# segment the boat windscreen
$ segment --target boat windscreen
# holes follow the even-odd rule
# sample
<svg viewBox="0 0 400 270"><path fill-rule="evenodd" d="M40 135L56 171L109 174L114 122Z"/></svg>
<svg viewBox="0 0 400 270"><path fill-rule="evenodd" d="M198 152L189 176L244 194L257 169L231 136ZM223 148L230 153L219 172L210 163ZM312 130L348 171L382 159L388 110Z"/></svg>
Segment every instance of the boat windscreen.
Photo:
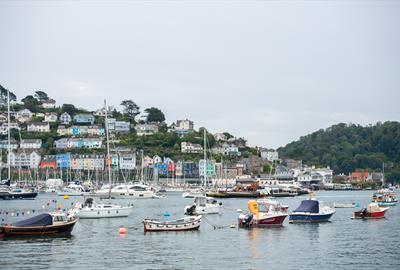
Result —
<svg viewBox="0 0 400 270"><path fill-rule="evenodd" d="M53 221L52 217L50 214L44 213L34 217L17 222L12 224L13 226L20 227L24 227L43 226L52 225Z"/></svg>
<svg viewBox="0 0 400 270"><path fill-rule="evenodd" d="M319 211L319 202L316 200L303 200L298 208L293 211L296 212L303 212L318 213Z"/></svg>

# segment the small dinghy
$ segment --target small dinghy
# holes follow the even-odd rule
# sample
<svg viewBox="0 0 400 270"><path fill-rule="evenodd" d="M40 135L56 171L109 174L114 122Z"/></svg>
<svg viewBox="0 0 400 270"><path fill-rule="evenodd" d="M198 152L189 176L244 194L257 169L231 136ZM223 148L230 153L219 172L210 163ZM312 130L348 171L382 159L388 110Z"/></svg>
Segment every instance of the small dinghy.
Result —
<svg viewBox="0 0 400 270"><path fill-rule="evenodd" d="M166 221L162 221L155 219L145 219L143 220L144 228L144 232L149 232L172 231L181 231L198 230L200 226L202 216L194 216L192 217L184 217L180 219L176 220Z"/></svg>
<svg viewBox="0 0 400 270"><path fill-rule="evenodd" d="M388 207L380 207L378 203L370 203L367 208L364 208L359 211L354 212L353 219L380 219L385 217L386 211L390 208Z"/></svg>
<svg viewBox="0 0 400 270"><path fill-rule="evenodd" d="M72 217L68 217L63 213L58 213L51 213L53 214L46 213L40 214L31 218L27 219L8 225L7 224L0 227L0 236L5 237L32 236L69 236L71 233L76 222L77 222L78 218Z"/></svg>
<svg viewBox="0 0 400 270"><path fill-rule="evenodd" d="M349 204L341 203L334 203L334 208L355 208L356 206L356 204L354 203Z"/></svg>

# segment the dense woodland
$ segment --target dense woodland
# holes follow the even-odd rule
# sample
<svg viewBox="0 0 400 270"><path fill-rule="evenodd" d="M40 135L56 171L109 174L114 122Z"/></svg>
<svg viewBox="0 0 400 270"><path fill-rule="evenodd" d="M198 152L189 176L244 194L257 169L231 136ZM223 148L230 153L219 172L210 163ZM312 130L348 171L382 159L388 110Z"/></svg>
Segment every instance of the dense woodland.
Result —
<svg viewBox="0 0 400 270"><path fill-rule="evenodd" d="M279 148L279 152L282 158L290 158L303 160L304 164L315 165L329 166L333 169L335 174L343 173L347 174L357 169L368 169L381 172L383 163L385 163L385 176L390 181L400 182L400 122L379 122L375 125L363 126L360 125L340 123L324 130L322 129L306 136L301 137L299 140L288 144L284 147Z"/></svg>

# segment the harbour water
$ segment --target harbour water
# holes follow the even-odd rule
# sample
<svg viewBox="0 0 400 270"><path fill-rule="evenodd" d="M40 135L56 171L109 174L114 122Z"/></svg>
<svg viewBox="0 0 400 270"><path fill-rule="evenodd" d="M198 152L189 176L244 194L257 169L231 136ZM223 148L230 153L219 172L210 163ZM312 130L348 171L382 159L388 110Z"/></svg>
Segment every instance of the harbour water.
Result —
<svg viewBox="0 0 400 270"><path fill-rule="evenodd" d="M91 220L79 220L75 227L70 238L51 238L11 240L0 241L0 269L400 269L400 205L389 208L386 219L378 220L352 220L351 216L355 209L338 209L330 222L318 224L288 224L287 219L282 228L250 229L225 228L215 230L210 224L225 226L237 224L238 208L246 210L248 199L232 199L220 200L224 206L221 215L209 215L203 221L199 231L187 232L143 233L142 218L162 218L162 213L168 211L173 219L183 216L183 207L192 203L194 199L183 199L180 193L168 193L166 199L133 200L135 201L119 200L120 204L134 203L134 210L131 216L127 218ZM4 215L4 211L42 211L47 202L54 200L64 208L83 198L72 198L65 200L61 197L40 194L37 199L30 201L0 201L1 216L7 223L18 218ZM355 202L365 206L370 202L373 191L319 191L316 197L328 204ZM289 205L289 212L296 208L305 196L277 199L283 203ZM121 225L128 229L127 235L119 235L118 230Z"/></svg>

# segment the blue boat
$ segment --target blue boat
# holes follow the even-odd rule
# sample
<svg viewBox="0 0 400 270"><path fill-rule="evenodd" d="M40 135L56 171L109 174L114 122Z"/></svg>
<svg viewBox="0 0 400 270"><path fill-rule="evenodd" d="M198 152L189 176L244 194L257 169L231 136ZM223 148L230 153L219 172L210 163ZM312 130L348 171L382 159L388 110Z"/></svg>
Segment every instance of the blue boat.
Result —
<svg viewBox="0 0 400 270"><path fill-rule="evenodd" d="M291 213L289 217L289 223L298 223L325 222L329 220L335 212L334 208L328 206L324 206L320 207L320 202L317 200L310 199L308 200L303 200L298 208Z"/></svg>

